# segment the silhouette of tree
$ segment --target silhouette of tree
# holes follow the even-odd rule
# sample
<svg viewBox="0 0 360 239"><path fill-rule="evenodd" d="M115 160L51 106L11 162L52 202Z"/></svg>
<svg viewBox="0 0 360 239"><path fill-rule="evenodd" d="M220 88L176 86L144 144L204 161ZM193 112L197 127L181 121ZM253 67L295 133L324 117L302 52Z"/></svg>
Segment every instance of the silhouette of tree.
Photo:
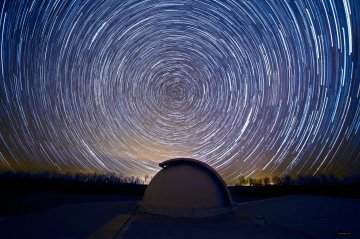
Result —
<svg viewBox="0 0 360 239"><path fill-rule="evenodd" d="M249 185L252 186L256 185L256 179L254 178L249 177L248 180Z"/></svg>
<svg viewBox="0 0 360 239"><path fill-rule="evenodd" d="M245 176L239 176L239 180L238 178L239 182L239 186L240 185L242 186L247 185L248 181L246 177L245 179Z"/></svg>
<svg viewBox="0 0 360 239"><path fill-rule="evenodd" d="M294 180L288 175L286 175L282 177L281 180L281 184L284 185L292 185L294 184Z"/></svg>
<svg viewBox="0 0 360 239"><path fill-rule="evenodd" d="M270 178L269 177L265 177L261 180L263 180L263 185L266 186L270 184Z"/></svg>
<svg viewBox="0 0 360 239"><path fill-rule="evenodd" d="M149 180L149 175L146 174L144 177L144 183L147 183L148 178Z"/></svg>
<svg viewBox="0 0 360 239"><path fill-rule="evenodd" d="M272 179L272 183L276 185L280 185L281 183L281 178L278 176L273 176Z"/></svg>
<svg viewBox="0 0 360 239"><path fill-rule="evenodd" d="M260 179L256 179L255 182L255 186L262 186L263 185L263 181L262 178L258 178Z"/></svg>

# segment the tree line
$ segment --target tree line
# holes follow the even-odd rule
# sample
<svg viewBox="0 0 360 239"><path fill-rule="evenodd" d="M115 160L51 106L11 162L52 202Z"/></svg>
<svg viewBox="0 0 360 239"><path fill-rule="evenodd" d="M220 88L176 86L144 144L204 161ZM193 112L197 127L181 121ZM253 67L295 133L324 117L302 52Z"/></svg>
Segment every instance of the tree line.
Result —
<svg viewBox="0 0 360 239"><path fill-rule="evenodd" d="M241 176L238 179L237 185L244 186L259 186L282 185L289 185L287 186L296 185L360 185L360 174L349 176L350 177L339 178L333 175L322 175L314 176L310 175L304 176L298 176L294 178L289 175L268 177L257 178Z"/></svg>
<svg viewBox="0 0 360 239"><path fill-rule="evenodd" d="M43 180L53 180L67 182L85 183L108 184L144 184L151 179L147 174L144 178L137 176L124 176L113 173L106 173L102 174L94 173L69 173L47 172L36 173L28 172L21 172L8 171L4 172L0 172L0 179L20 179Z"/></svg>

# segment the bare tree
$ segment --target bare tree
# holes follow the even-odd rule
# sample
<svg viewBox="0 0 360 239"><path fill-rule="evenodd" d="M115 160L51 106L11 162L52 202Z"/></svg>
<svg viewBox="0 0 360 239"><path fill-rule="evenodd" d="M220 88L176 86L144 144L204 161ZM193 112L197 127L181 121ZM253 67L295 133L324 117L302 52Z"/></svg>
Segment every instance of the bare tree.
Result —
<svg viewBox="0 0 360 239"><path fill-rule="evenodd" d="M292 185L294 184L294 180L288 175L286 175L282 177L281 180L281 184L284 185Z"/></svg>
<svg viewBox="0 0 360 239"><path fill-rule="evenodd" d="M239 185L243 186L247 184L248 181L243 175L238 177L240 178L238 179L239 181Z"/></svg>
<svg viewBox="0 0 360 239"><path fill-rule="evenodd" d="M149 180L149 175L146 174L144 177L144 182L146 185L148 178Z"/></svg>
<svg viewBox="0 0 360 239"><path fill-rule="evenodd" d="M249 177L248 180L250 186L254 186L255 185L257 180L254 178Z"/></svg>
<svg viewBox="0 0 360 239"><path fill-rule="evenodd" d="M263 181L264 186L266 186L270 184L270 178L269 177L265 177L264 176Z"/></svg>
<svg viewBox="0 0 360 239"><path fill-rule="evenodd" d="M273 176L272 179L272 183L276 185L280 185L281 183L281 178L278 176Z"/></svg>

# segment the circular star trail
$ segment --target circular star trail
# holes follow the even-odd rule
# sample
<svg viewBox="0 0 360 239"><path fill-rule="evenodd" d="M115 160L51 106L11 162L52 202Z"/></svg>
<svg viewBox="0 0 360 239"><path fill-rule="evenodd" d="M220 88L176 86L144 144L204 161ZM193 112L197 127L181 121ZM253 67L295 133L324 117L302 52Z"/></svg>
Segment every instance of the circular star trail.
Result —
<svg viewBox="0 0 360 239"><path fill-rule="evenodd" d="M359 46L360 6L357 0L301 1L102 1L97 0L69 1L16 1L4 0L0 7L1 78L0 91L0 168L8 170L94 172L111 172L135 176L152 175L157 171L159 162L176 157L193 157L211 165L229 182L241 176L320 174L346 175L360 172L360 111Z"/></svg>

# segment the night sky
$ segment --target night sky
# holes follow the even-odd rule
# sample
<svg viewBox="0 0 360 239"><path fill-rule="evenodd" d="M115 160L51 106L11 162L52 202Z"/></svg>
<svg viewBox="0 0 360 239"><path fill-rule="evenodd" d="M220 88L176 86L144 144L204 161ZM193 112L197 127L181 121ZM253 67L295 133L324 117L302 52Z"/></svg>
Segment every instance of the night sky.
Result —
<svg viewBox="0 0 360 239"><path fill-rule="evenodd" d="M159 169L158 163L174 157L192 157L207 163L216 169L228 182L240 176L308 175L331 174L342 176L360 173L360 69L359 65L360 1L354 0L202 1L145 1L55 0L51 1L33 0L22 1L0 0L0 169L20 171L95 172L100 173L113 172L126 176L154 175Z"/></svg>

